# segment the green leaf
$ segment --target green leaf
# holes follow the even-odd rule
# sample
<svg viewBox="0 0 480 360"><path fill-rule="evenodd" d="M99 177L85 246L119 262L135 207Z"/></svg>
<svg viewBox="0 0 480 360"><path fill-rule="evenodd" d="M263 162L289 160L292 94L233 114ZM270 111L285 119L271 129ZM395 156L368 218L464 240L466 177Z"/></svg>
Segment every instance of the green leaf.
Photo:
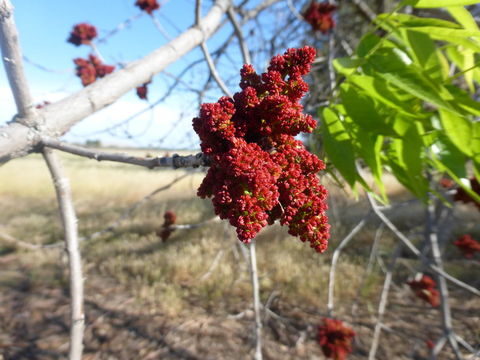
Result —
<svg viewBox="0 0 480 360"><path fill-rule="evenodd" d="M352 74L356 72L361 63L362 62L358 59L353 59L349 57L343 57L345 58L340 58L334 59L333 64L336 71L341 74L345 76L351 75Z"/></svg>
<svg viewBox="0 0 480 360"><path fill-rule="evenodd" d="M413 67L407 65L407 60L403 58L402 52L392 49L381 49L369 58L369 62L377 72L378 76L395 86L412 95L439 107L452 111L456 111L443 97L451 97L447 90L439 84L435 84L433 80L422 74Z"/></svg>
<svg viewBox="0 0 480 360"><path fill-rule="evenodd" d="M328 107L323 110L323 125L322 123L323 137L325 150L329 158L335 167L341 174L350 186L353 188L357 179L357 173L355 165L355 159L354 150L352 145L352 141L337 113Z"/></svg>
<svg viewBox="0 0 480 360"><path fill-rule="evenodd" d="M462 6L452 6L447 8L447 11L449 11L453 18L466 29L476 31L480 30L479 29L477 25L475 20L469 11Z"/></svg>
<svg viewBox="0 0 480 360"><path fill-rule="evenodd" d="M394 14L381 14L377 16L377 22L391 22L396 24L396 26L409 27L417 27L432 26L448 28L460 28L460 26L454 22L435 18L430 18L420 17L412 15L406 14L396 13Z"/></svg>
<svg viewBox="0 0 480 360"><path fill-rule="evenodd" d="M464 117L460 116L448 111L440 110L440 120L445 133L452 143L462 152L466 155L470 157L472 154L471 144L472 140L472 135L473 131L472 124L469 120Z"/></svg>
<svg viewBox="0 0 480 360"><path fill-rule="evenodd" d="M398 95L393 92L386 83L385 80L366 75L352 75L348 77L349 82L357 86L365 91L370 96L398 112L407 116L415 118L419 116L418 112L411 112L409 104L401 101L398 97Z"/></svg>
<svg viewBox="0 0 480 360"><path fill-rule="evenodd" d="M478 4L478 0L418 0L413 6L417 8L437 8L441 7L460 6Z"/></svg>
<svg viewBox="0 0 480 360"><path fill-rule="evenodd" d="M451 38L480 38L480 32L464 29L457 29L447 28L435 26L423 26L421 27L417 27L411 28L416 31L421 32L428 34L433 38L440 40L446 41L450 41Z"/></svg>
<svg viewBox="0 0 480 360"><path fill-rule="evenodd" d="M378 134L382 134L394 136L397 134L393 128L393 124L387 122L385 116L379 112L373 99L360 90L346 84L342 84L340 92L340 95L347 114L353 121L356 124L365 130L370 132L374 132Z"/></svg>
<svg viewBox="0 0 480 360"><path fill-rule="evenodd" d="M363 36L358 45L356 51L357 55L361 57L365 57L368 53L378 45L382 39L378 36L372 33L367 33L367 34Z"/></svg>
<svg viewBox="0 0 480 360"><path fill-rule="evenodd" d="M480 122L476 121L478 122L473 123L473 131L471 147L472 153L472 157L474 162L475 168L476 168L480 169ZM477 177L477 179L480 179L480 177Z"/></svg>
<svg viewBox="0 0 480 360"><path fill-rule="evenodd" d="M374 177L375 182L377 185L381 195L384 202L387 202L387 196L384 184L382 180L382 173L381 152L383 144L383 136L379 136L374 134L370 134L360 129L356 132L357 144L359 153L364 160L367 165L370 169Z"/></svg>
<svg viewBox="0 0 480 360"><path fill-rule="evenodd" d="M404 37L410 46L412 58L413 58L415 63L421 68L433 79L437 79L439 80L443 79L442 67L439 60L438 51L434 42L428 34L406 29Z"/></svg>
<svg viewBox="0 0 480 360"><path fill-rule="evenodd" d="M433 149L439 161L449 169L451 173L455 174L459 178L466 178L467 174L465 166L465 155L457 149L445 135L441 135L437 140L437 141L433 147Z"/></svg>
<svg viewBox="0 0 480 360"><path fill-rule="evenodd" d="M468 93L457 87L453 85L447 85L446 87L449 92L455 98L451 101L462 111L466 111L469 115L470 114L477 116L480 116L480 103L474 100L470 97Z"/></svg>

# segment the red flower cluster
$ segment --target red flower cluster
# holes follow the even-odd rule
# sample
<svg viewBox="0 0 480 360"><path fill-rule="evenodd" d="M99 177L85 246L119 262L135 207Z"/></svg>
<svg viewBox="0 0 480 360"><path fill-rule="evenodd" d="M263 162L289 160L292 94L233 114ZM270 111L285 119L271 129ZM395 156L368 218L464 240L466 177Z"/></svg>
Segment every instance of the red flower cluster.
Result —
<svg viewBox="0 0 480 360"><path fill-rule="evenodd" d="M89 55L88 59L77 58L73 60L76 66L76 74L81 80L84 87L94 82L97 78L101 78L114 71L115 66L106 65L102 63L100 59L93 55Z"/></svg>
<svg viewBox="0 0 480 360"><path fill-rule="evenodd" d="M159 230L156 231L157 236L158 236L163 240L161 241L166 241L175 229L171 228L171 225L175 224L176 220L176 216L174 212L170 211L166 211L164 215L164 222L162 226Z"/></svg>
<svg viewBox="0 0 480 360"><path fill-rule="evenodd" d="M440 301L439 298L439 293L436 287L436 281L427 275L422 275L422 278L419 280L414 280L407 282L407 283L415 294L418 297L431 304L431 306L435 307L439 306Z"/></svg>
<svg viewBox="0 0 480 360"><path fill-rule="evenodd" d="M460 201L466 203L473 203L477 208L480 212L480 202L479 202L472 198L470 196L463 188L458 188L456 193L453 197L454 201ZM471 188L471 190L479 195L480 195L480 184L478 180L474 177L473 177L469 179Z"/></svg>
<svg viewBox="0 0 480 360"><path fill-rule="evenodd" d="M137 6L142 10L147 12L147 13L151 15L153 11L159 9L160 5L158 4L156 0L137 0L135 4Z"/></svg>
<svg viewBox="0 0 480 360"><path fill-rule="evenodd" d="M74 26L67 41L77 46L84 44L89 45L93 39L97 36L97 32L96 27L87 23L81 23Z"/></svg>
<svg viewBox="0 0 480 360"><path fill-rule="evenodd" d="M235 94L233 98L221 97L217 103L203 104L198 118L193 119L193 126L200 138L202 151L211 158L211 166L198 191L200 198L211 197L217 214L223 219L229 219L230 223L237 228L237 233L240 240L247 243L265 226L280 218L280 224L289 226L289 233L307 242L318 252L326 251L329 234L325 200L328 192L319 182L316 173L324 168L324 163L306 150L303 144L293 137L302 132L311 132L316 125L315 119L302 113L303 108L299 101L309 88L301 77L308 73L316 54L313 48L305 47L300 49L290 49L282 56L274 56L266 73L258 75L251 65L244 65L240 73L242 91Z"/></svg>
<svg viewBox="0 0 480 360"><path fill-rule="evenodd" d="M136 93L139 98L143 100L147 100L148 98L148 90L147 86L152 82L150 81L146 83L145 83L140 86L136 88Z"/></svg>
<svg viewBox="0 0 480 360"><path fill-rule="evenodd" d="M475 254L475 252L480 252L480 242L474 239L471 235L466 234L457 239L453 244L458 247L461 252L463 253L464 257L470 259L471 257L472 259Z"/></svg>
<svg viewBox="0 0 480 360"><path fill-rule="evenodd" d="M330 4L326 2L319 3L313 0L303 14L305 21L309 23L314 31L320 31L325 34L335 27L335 22L332 17L332 13L338 8L334 5Z"/></svg>
<svg viewBox="0 0 480 360"><path fill-rule="evenodd" d="M332 358L336 360L344 360L352 350L351 343L356 333L350 328L345 326L342 321L329 318L323 318L323 325L318 326L318 340L324 354L327 358Z"/></svg>

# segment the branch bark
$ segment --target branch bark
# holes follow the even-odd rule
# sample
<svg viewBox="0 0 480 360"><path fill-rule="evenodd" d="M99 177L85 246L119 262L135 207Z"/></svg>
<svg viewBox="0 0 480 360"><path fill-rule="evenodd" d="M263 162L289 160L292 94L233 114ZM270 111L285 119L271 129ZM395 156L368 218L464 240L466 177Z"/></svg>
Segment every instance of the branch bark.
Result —
<svg viewBox="0 0 480 360"><path fill-rule="evenodd" d="M26 155L38 144L42 135L56 137L64 134L74 125L89 115L102 109L113 103L125 93L147 81L211 36L219 27L222 17L230 5L231 0L217 0L209 12L201 21L199 26L194 26L167 44L161 47L145 57L129 64L123 69L113 73L72 95L58 102L37 111L33 120L37 125L37 129L21 125L15 121L6 126L0 128L0 163L8 161L13 158Z"/></svg>
<svg viewBox="0 0 480 360"><path fill-rule="evenodd" d="M77 221L68 180L65 176L58 158L50 149L44 148L43 155L49 169L54 185L59 206L64 230L65 242L69 260L70 278L71 314L70 345L69 360L81 360L83 348L84 318L83 306L84 302L84 295L83 280L81 258L78 241Z"/></svg>
<svg viewBox="0 0 480 360"><path fill-rule="evenodd" d="M2 58L11 89L15 100L18 112L17 121L25 123L24 121L33 114L33 101L23 69L23 61L19 41L19 37L13 16L13 7L9 0L0 0L0 42Z"/></svg>
<svg viewBox="0 0 480 360"><path fill-rule="evenodd" d="M42 145L47 147L52 148L80 156L101 161L109 161L125 163L145 167L151 169L159 167L166 168L179 168L205 166L209 166L208 158L202 153L198 153L195 155L182 156L175 154L171 157L163 157L147 158L135 157L127 154L117 153L111 153L100 151L96 151L79 146L66 143L55 139L48 138L44 138L40 141Z"/></svg>

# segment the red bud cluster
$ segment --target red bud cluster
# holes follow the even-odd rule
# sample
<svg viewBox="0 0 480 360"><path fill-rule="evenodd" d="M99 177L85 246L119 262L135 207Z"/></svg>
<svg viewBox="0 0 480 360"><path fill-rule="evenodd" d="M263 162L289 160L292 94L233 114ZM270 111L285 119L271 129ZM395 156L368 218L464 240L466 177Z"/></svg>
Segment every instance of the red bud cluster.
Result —
<svg viewBox="0 0 480 360"><path fill-rule="evenodd" d="M439 293L436 287L436 281L427 275L422 275L422 277L420 280L416 280L408 281L407 283L415 294L419 298L427 302L432 306L435 307L439 306L440 301L439 298Z"/></svg>
<svg viewBox="0 0 480 360"><path fill-rule="evenodd" d="M81 23L74 26L67 41L77 46L84 44L89 45L93 39L97 36L97 32L96 27L87 23Z"/></svg>
<svg viewBox="0 0 480 360"><path fill-rule="evenodd" d="M89 59L77 58L73 60L76 66L76 74L81 80L84 87L94 82L97 78L101 78L114 71L115 66L106 65L102 63L100 59L93 55L89 55Z"/></svg>
<svg viewBox="0 0 480 360"><path fill-rule="evenodd" d="M137 6L142 10L147 12L147 13L151 15L153 11L159 9L160 6L156 0L137 0L135 4Z"/></svg>
<svg viewBox="0 0 480 360"><path fill-rule="evenodd" d="M330 4L326 2L319 3L313 0L303 14L305 21L309 23L314 31L320 31L325 34L335 27L335 22L332 16L333 12L338 8L334 5Z"/></svg>
<svg viewBox="0 0 480 360"><path fill-rule="evenodd" d="M162 240L162 241L166 241L175 229L171 228L171 226L175 224L176 220L176 216L174 212L170 211L166 211L164 214L164 222L162 226L156 233Z"/></svg>
<svg viewBox="0 0 480 360"><path fill-rule="evenodd" d="M350 328L344 325L343 321L329 318L323 318L323 325L318 326L318 340L324 354L327 358L331 358L337 360L344 360L352 350L351 343L356 333Z"/></svg>
<svg viewBox="0 0 480 360"><path fill-rule="evenodd" d="M465 234L455 241L453 244L458 247L461 252L463 253L464 257L469 259L474 257L472 256L474 256L476 252L480 252L480 242L474 239L471 235Z"/></svg>
<svg viewBox="0 0 480 360"><path fill-rule="evenodd" d="M231 98L223 97L216 103L203 104L198 118L193 119L193 126L200 138L202 151L211 158L211 166L198 191L200 198L211 197L217 214L223 219L229 219L230 223L237 228L237 233L240 240L247 243L265 226L280 218L280 224L289 226L289 233L305 241L309 241L312 248L319 252L326 250L329 236L325 200L328 192L319 182L316 173L324 168L324 163L306 150L303 144L293 137L302 132L311 132L317 123L311 116L303 114L303 108L299 101L309 88L302 77L308 73L315 56L315 50L309 46L299 49L290 49L283 55L272 58L267 72L260 75L256 73L251 65L244 65L241 71L240 91Z"/></svg>
<svg viewBox="0 0 480 360"><path fill-rule="evenodd" d="M147 86L152 82L148 81L150 82L145 83L140 86L136 88L136 93L139 98L143 100L148 100L148 88Z"/></svg>
<svg viewBox="0 0 480 360"><path fill-rule="evenodd" d="M454 201L458 201L466 203L473 203L477 208L480 212L480 202L479 202L472 198L471 197L463 188L458 188L456 192L453 197ZM480 195L480 184L478 180L474 177L473 177L469 179L470 183L471 190L479 195Z"/></svg>

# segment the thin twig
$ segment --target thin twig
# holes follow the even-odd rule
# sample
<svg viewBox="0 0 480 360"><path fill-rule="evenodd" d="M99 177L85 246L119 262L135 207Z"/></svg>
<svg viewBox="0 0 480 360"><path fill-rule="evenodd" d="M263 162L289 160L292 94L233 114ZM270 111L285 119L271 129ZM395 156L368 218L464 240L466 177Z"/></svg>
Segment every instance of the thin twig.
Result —
<svg viewBox="0 0 480 360"><path fill-rule="evenodd" d="M208 159L202 152L195 155L182 156L175 154L171 157L165 157L143 158L120 153L110 153L88 149L83 147L62 142L52 138L42 138L42 144L47 147L59 150L99 161L109 161L118 162L141 166L151 169L159 167L164 168L175 168L173 169L188 167L208 166Z"/></svg>
<svg viewBox="0 0 480 360"><path fill-rule="evenodd" d="M232 5L227 11L227 15L234 29L235 34L239 42L244 64L251 64L252 62L250 52L248 48L248 46L245 40L241 26L238 21L237 17L234 9Z"/></svg>
<svg viewBox="0 0 480 360"><path fill-rule="evenodd" d="M339 245L335 250L332 259L332 263L330 269L329 275L328 296L328 301L327 306L329 317L333 317L334 303L334 296L335 278L337 262L341 252L348 244L353 237L362 229L365 224L367 219L370 214L369 214L360 220L356 226L352 229L348 235L343 238Z"/></svg>
<svg viewBox="0 0 480 360"><path fill-rule="evenodd" d="M453 350L457 360L462 360L463 357L459 349L458 344L453 331L447 284L444 276L437 274L438 287L440 294L441 305L442 324L444 335L448 340ZM426 212L426 231L425 236L429 241L432 252L433 261L439 269L443 270L443 264L438 243L437 232L437 228L435 218L435 199L430 194Z"/></svg>
<svg viewBox="0 0 480 360"><path fill-rule="evenodd" d="M251 277L253 292L253 303L255 318L255 351L254 360L262 360L262 323L260 311L261 311L259 283L258 278L257 262L256 255L255 243L255 239L252 239L249 245L250 255L250 259Z"/></svg>
<svg viewBox="0 0 480 360"><path fill-rule="evenodd" d="M477 289L448 274L444 270L439 268L423 255L403 233L399 231L396 227L382 212L371 195L368 192L366 195L369 203L372 209L379 219L392 231L395 236L401 240L404 244L414 255L418 257L423 261L425 261L429 268L437 274L441 275L459 287L464 289L477 296L480 296L480 290Z"/></svg>
<svg viewBox="0 0 480 360"><path fill-rule="evenodd" d="M0 241L2 240L8 244L12 245L12 246L30 250L37 250L42 248L42 246L37 244L33 244L23 241L12 236L4 232L0 232Z"/></svg>
<svg viewBox="0 0 480 360"><path fill-rule="evenodd" d="M383 318L385 311L387 305L389 292L392 280L393 271L397 260L401 253L402 245L398 245L392 255L392 258L388 266L380 299L377 318L373 337L368 359L370 360L374 360L375 358L379 343L380 336L382 328L382 324Z"/></svg>
<svg viewBox="0 0 480 360"><path fill-rule="evenodd" d="M69 183L63 172L59 159L51 149L45 148L43 151L43 155L49 169L55 188L64 230L65 242L69 260L70 276L71 318L70 348L69 355L69 360L81 360L83 348L84 318L83 308L84 306L84 293L82 269L81 257L79 249L77 223L75 212L73 205Z"/></svg>

